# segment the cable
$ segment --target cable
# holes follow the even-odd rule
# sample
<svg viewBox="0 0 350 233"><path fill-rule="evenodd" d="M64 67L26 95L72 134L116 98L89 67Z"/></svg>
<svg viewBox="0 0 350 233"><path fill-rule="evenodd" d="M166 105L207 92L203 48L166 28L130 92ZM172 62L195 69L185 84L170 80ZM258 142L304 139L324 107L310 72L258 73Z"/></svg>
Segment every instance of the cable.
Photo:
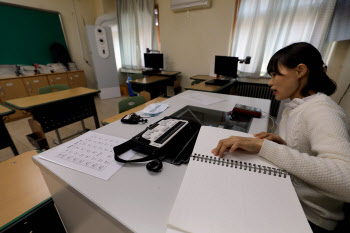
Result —
<svg viewBox="0 0 350 233"><path fill-rule="evenodd" d="M273 124L271 128L272 130L275 126L276 124L276 128L275 132L272 133L276 133L276 132L278 128L278 124L274 118L266 112L262 111L264 113L269 116L269 117L272 121ZM269 129L268 131L270 131Z"/></svg>
<svg viewBox="0 0 350 233"><path fill-rule="evenodd" d="M338 104L339 106L343 98L346 94L350 87L350 82L346 90L340 99Z"/></svg>

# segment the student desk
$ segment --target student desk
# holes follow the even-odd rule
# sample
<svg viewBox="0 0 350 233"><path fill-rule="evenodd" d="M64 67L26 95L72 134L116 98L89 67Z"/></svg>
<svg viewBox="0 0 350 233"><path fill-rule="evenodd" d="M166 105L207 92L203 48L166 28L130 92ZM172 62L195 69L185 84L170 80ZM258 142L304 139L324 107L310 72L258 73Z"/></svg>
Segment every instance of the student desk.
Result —
<svg viewBox="0 0 350 233"><path fill-rule="evenodd" d="M11 114L14 113L14 110L5 106L1 104L0 105L0 145L0 149L6 148L7 147L11 147L12 150L15 155L18 155L18 152L7 129L4 123L3 118L3 117Z"/></svg>
<svg viewBox="0 0 350 233"><path fill-rule="evenodd" d="M95 104L94 97L100 90L86 88L84 87L70 89L61 91L15 99L6 101L5 103L19 109L29 111L32 113L33 119L40 123L41 126L44 133L54 130L89 117L93 116L95 122L96 128L99 128L99 122Z"/></svg>
<svg viewBox="0 0 350 233"><path fill-rule="evenodd" d="M181 72L175 71L167 71L163 70L158 72L149 71L148 70L141 72L146 76L153 76L151 75L160 76L169 77L169 78L166 85L169 86L173 86L175 94L179 93L181 88L178 85L180 84L175 84L175 81L177 81L177 76L182 73Z"/></svg>
<svg viewBox="0 0 350 233"><path fill-rule="evenodd" d="M149 101L144 104L140 105L129 110L116 115L102 120L102 124L105 125L106 125L121 119L126 115L128 115L139 111L143 109L147 106L151 104L160 102L166 100L167 98L162 97L158 97L154 99Z"/></svg>
<svg viewBox="0 0 350 233"><path fill-rule="evenodd" d="M63 233L63 227L53 205L49 191L42 176L38 167L33 164L32 157L38 153L35 151L29 151L10 159L0 163L0 182L2 187L0 194L0 230L9 229L10 232L30 232L30 230L41 229L55 228L57 233L59 228Z"/></svg>
<svg viewBox="0 0 350 233"><path fill-rule="evenodd" d="M228 83L222 86L213 85L209 85L205 84L205 81L186 87L185 86L185 90L191 90L208 92L219 93L230 94L230 91L236 81L235 79L231 79ZM207 80L214 79L215 78L211 78Z"/></svg>
<svg viewBox="0 0 350 233"><path fill-rule="evenodd" d="M186 165L177 166L165 163L163 169L160 173L151 173L146 170L145 164L126 164L107 181L43 160L35 156L34 161L40 168L67 230L72 233L99 232L131 232L164 233L166 229L167 221L187 167ZM225 100L211 105L203 105L181 97L194 91L186 91L161 102L169 104L169 108L159 115L153 118L149 118L147 124L129 125L117 121L100 128L96 132L130 139L151 124L173 113L187 105L226 111L232 110L233 106L238 103L261 108L265 112L269 112L270 100L252 98L212 93L203 93L203 95L219 98ZM267 130L269 116L265 114L260 119L254 118L248 133L256 133Z"/></svg>
<svg viewBox="0 0 350 233"><path fill-rule="evenodd" d="M151 99L153 99L161 94L164 94L164 96L167 96L167 89L166 87L170 78L169 77L159 76L152 76L154 75L138 79L130 80L131 85L133 90L138 91L142 91L144 90L151 93Z"/></svg>
<svg viewBox="0 0 350 233"><path fill-rule="evenodd" d="M213 79L217 78L215 77L214 77L207 75L196 75L189 78L193 80L207 81Z"/></svg>

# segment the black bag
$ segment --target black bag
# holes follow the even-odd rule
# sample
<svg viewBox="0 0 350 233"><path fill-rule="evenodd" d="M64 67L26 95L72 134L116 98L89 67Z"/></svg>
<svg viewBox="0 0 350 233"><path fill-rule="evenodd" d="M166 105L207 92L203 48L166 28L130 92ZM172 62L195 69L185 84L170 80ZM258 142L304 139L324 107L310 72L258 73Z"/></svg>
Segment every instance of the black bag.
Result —
<svg viewBox="0 0 350 233"><path fill-rule="evenodd" d="M161 161L164 161L172 164L179 165L183 163L188 163L191 154L197 137L200 129L200 125L196 122L187 120L188 124L177 133L173 138L160 148L150 145L150 141L142 137L142 136L147 130L160 122L160 121L168 119L181 119L174 117L166 117L151 125L128 141L118 146L114 147L115 159L116 161L124 163L143 162L153 160L152 162L147 165L147 169L153 171L158 171L162 168L157 165L162 166ZM145 157L137 159L131 160L123 160L118 156L129 150L130 149L135 151L146 155Z"/></svg>

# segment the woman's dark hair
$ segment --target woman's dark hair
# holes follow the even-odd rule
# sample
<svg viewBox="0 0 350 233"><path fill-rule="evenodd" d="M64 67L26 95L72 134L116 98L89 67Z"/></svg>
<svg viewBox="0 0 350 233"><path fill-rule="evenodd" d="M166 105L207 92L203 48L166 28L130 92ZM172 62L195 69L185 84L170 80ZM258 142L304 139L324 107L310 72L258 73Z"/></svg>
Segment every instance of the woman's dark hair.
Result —
<svg viewBox="0 0 350 233"><path fill-rule="evenodd" d="M333 94L336 89L336 85L334 81L329 78L325 72L324 67L324 63L321 56L320 52L312 45L308 43L304 42L298 42L300 43L295 43L283 48L275 53L271 58L268 64L267 70L270 75L273 71L281 76L278 66L281 65L291 69L296 67L300 64L305 64L309 71L309 76L308 81L306 85L303 89L301 93L304 96L308 96L308 92L311 90L315 92L322 92L328 96Z"/></svg>

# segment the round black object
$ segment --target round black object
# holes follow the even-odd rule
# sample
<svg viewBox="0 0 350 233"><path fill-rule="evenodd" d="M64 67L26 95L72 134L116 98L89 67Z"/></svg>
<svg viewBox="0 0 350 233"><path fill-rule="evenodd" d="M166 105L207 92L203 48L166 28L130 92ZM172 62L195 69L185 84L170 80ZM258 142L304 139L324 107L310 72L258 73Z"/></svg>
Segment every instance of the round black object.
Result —
<svg viewBox="0 0 350 233"><path fill-rule="evenodd" d="M147 170L155 172L160 172L163 167L163 163L160 160L156 159L158 160L154 160L150 162L146 165Z"/></svg>

